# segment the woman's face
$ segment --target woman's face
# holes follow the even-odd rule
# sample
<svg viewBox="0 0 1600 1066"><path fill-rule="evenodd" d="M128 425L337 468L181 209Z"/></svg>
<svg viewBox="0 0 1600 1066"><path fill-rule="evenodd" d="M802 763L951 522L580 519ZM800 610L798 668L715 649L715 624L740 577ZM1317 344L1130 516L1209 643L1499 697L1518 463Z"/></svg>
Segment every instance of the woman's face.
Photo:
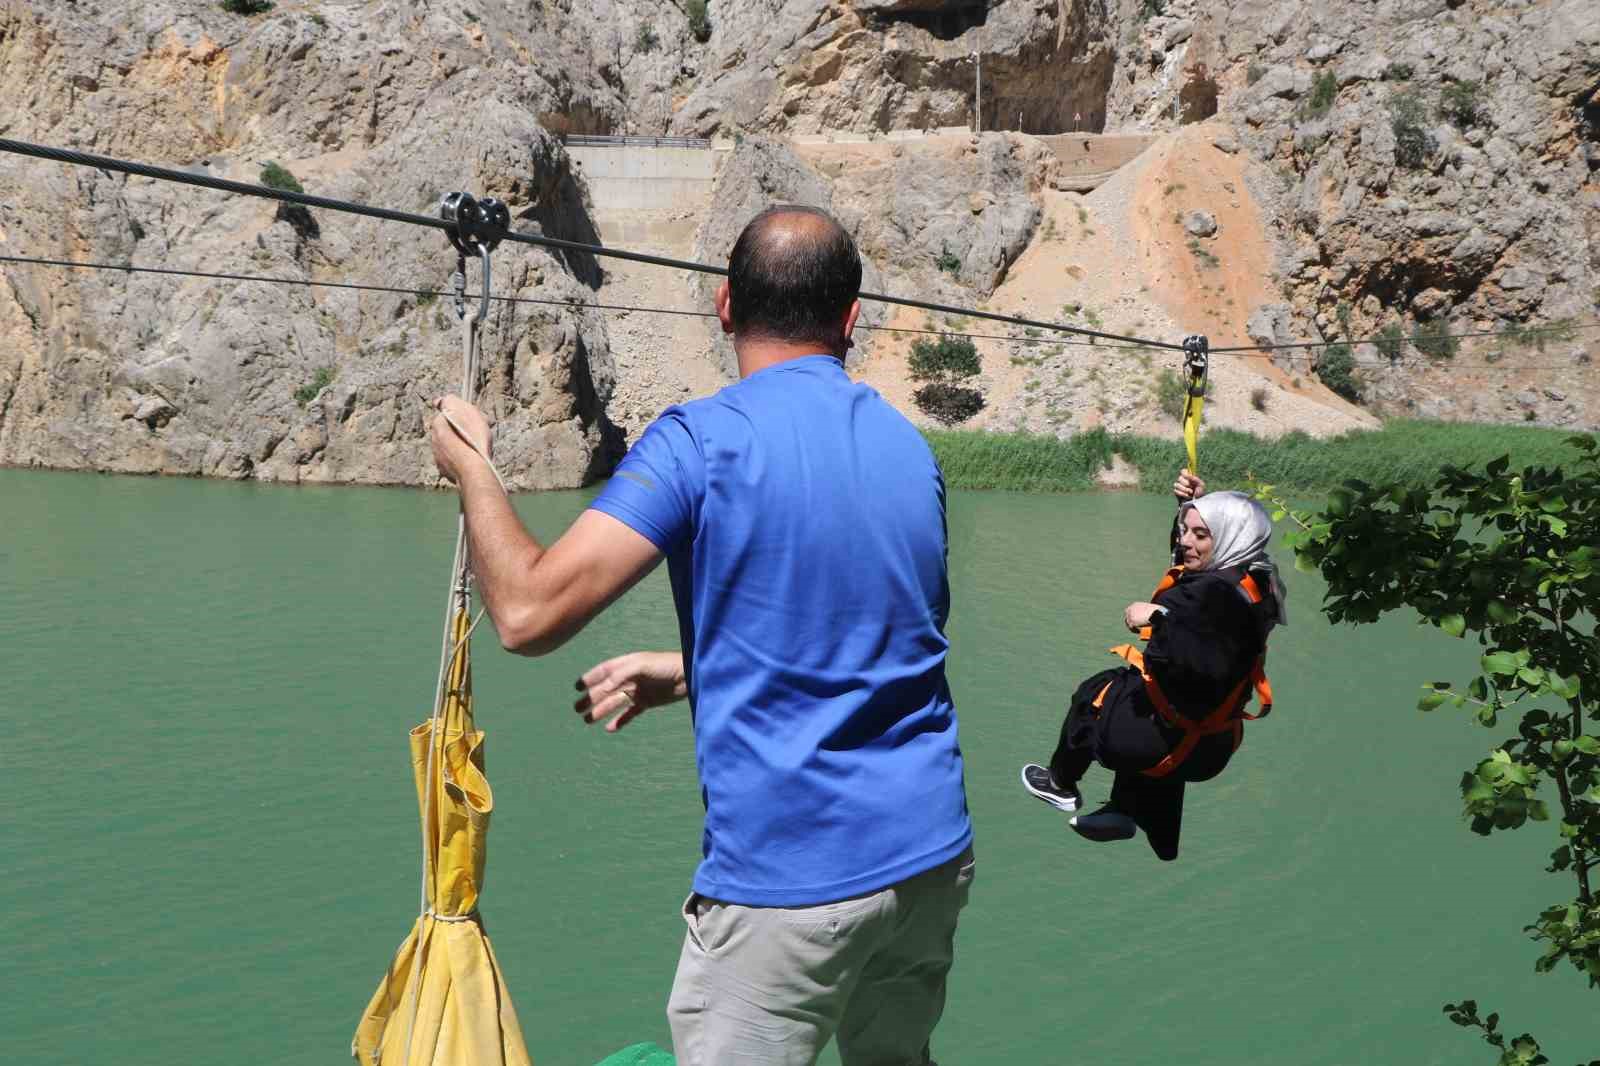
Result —
<svg viewBox="0 0 1600 1066"><path fill-rule="evenodd" d="M1196 508L1190 507L1183 514L1182 529L1179 542L1183 557L1183 565L1188 569L1203 569L1210 561L1214 546L1211 534Z"/></svg>

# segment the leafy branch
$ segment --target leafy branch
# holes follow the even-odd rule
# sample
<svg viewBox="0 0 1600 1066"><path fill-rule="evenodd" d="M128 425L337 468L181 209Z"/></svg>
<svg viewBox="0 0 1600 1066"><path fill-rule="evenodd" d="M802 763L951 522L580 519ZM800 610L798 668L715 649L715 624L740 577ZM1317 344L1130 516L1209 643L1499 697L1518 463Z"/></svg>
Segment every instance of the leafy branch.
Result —
<svg viewBox="0 0 1600 1066"><path fill-rule="evenodd" d="M1425 683L1417 707L1427 713L1447 704L1468 709L1484 728L1498 728L1502 718L1514 719L1516 734L1503 740L1459 780L1464 816L1473 832L1485 835L1538 823L1554 826L1557 840L1546 871L1572 877L1573 898L1546 908L1523 930L1543 948L1533 967L1542 974L1567 961L1600 990L1600 906L1590 879L1600 862L1600 707L1588 694L1600 691L1600 653L1593 628L1600 615L1600 444L1590 436L1569 439L1575 454L1570 470L1531 467L1515 474L1504 456L1478 472L1446 466L1431 489L1347 480L1318 512L1295 510L1268 485L1256 485L1256 496L1274 507L1274 521L1293 523L1284 538L1301 570L1320 573L1328 584L1322 609L1331 621L1363 625L1401 608L1415 609L1422 623L1460 640L1472 635L1483 648L1478 673L1463 688L1448 680ZM1498 1030L1498 1015L1479 1016L1474 1000L1444 1008L1455 1024L1482 1030L1484 1040L1501 1051L1501 1066L1534 1066L1548 1061L1530 1034L1509 1040Z"/></svg>

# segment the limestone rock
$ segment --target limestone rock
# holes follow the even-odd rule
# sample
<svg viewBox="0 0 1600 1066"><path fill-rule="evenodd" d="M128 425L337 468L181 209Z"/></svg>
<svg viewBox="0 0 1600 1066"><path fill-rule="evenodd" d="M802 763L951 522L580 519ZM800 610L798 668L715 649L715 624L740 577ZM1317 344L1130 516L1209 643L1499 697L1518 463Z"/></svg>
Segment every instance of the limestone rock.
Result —
<svg viewBox="0 0 1600 1066"><path fill-rule="evenodd" d="M0 463L283 480L431 484L435 478L424 426L425 400L460 387L460 337L446 300L423 296L166 276L25 268L0 295L0 335L12 361L0 364ZM132 8L135 33L124 32L124 10L13 4L0 11L0 36L17 57L41 48L66 60L42 64L27 93L0 92L8 135L86 147L254 182L265 159L283 163L314 193L431 214L441 193L458 188L506 200L522 232L595 239L560 145L528 117L528 99L473 60L473 47L420 5L398 4L394 29L439 36L436 69L414 47L369 33L371 24L339 8L318 22L295 10L244 21L211 5L158 2ZM309 228L265 201L8 156L0 159L0 181L15 191L0 204L0 232L24 254L424 289L442 288L455 258L438 232L327 211L311 212ZM484 405L499 422L498 464L514 486L577 486L605 469L617 444L604 411L613 376L603 323L595 313L499 302L484 332ZM566 303L592 302L600 268L591 261L507 242L494 256L496 293ZM32 77L13 65L6 77Z"/></svg>
<svg viewBox="0 0 1600 1066"><path fill-rule="evenodd" d="M1190 236L1203 238L1215 236L1218 231L1218 225L1215 215L1208 211L1199 210L1189 212L1184 218L1184 229Z"/></svg>

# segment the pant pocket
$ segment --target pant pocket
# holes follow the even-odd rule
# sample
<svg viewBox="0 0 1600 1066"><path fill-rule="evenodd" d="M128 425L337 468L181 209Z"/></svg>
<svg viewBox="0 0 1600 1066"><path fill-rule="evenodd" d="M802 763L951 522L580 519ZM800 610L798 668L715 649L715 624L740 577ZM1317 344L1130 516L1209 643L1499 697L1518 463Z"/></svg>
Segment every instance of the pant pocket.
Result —
<svg viewBox="0 0 1600 1066"><path fill-rule="evenodd" d="M681 910L687 929L687 935L695 948L703 953L706 949L702 936L699 910L701 898L697 892L691 891L686 898L682 906Z"/></svg>

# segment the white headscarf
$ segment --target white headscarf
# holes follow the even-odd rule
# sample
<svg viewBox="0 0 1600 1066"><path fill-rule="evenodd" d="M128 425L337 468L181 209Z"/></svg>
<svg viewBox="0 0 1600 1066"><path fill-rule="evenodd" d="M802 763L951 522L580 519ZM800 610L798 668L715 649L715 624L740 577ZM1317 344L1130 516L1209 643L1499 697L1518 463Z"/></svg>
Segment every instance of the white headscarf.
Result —
<svg viewBox="0 0 1600 1066"><path fill-rule="evenodd" d="M1199 569L1212 570L1243 567L1266 576L1277 610L1276 622L1287 624L1286 593L1276 566L1265 551L1274 528L1265 508L1247 494L1235 491L1221 491L1204 495L1181 506L1180 515L1191 508L1195 510L1210 531L1213 544L1212 555Z"/></svg>

